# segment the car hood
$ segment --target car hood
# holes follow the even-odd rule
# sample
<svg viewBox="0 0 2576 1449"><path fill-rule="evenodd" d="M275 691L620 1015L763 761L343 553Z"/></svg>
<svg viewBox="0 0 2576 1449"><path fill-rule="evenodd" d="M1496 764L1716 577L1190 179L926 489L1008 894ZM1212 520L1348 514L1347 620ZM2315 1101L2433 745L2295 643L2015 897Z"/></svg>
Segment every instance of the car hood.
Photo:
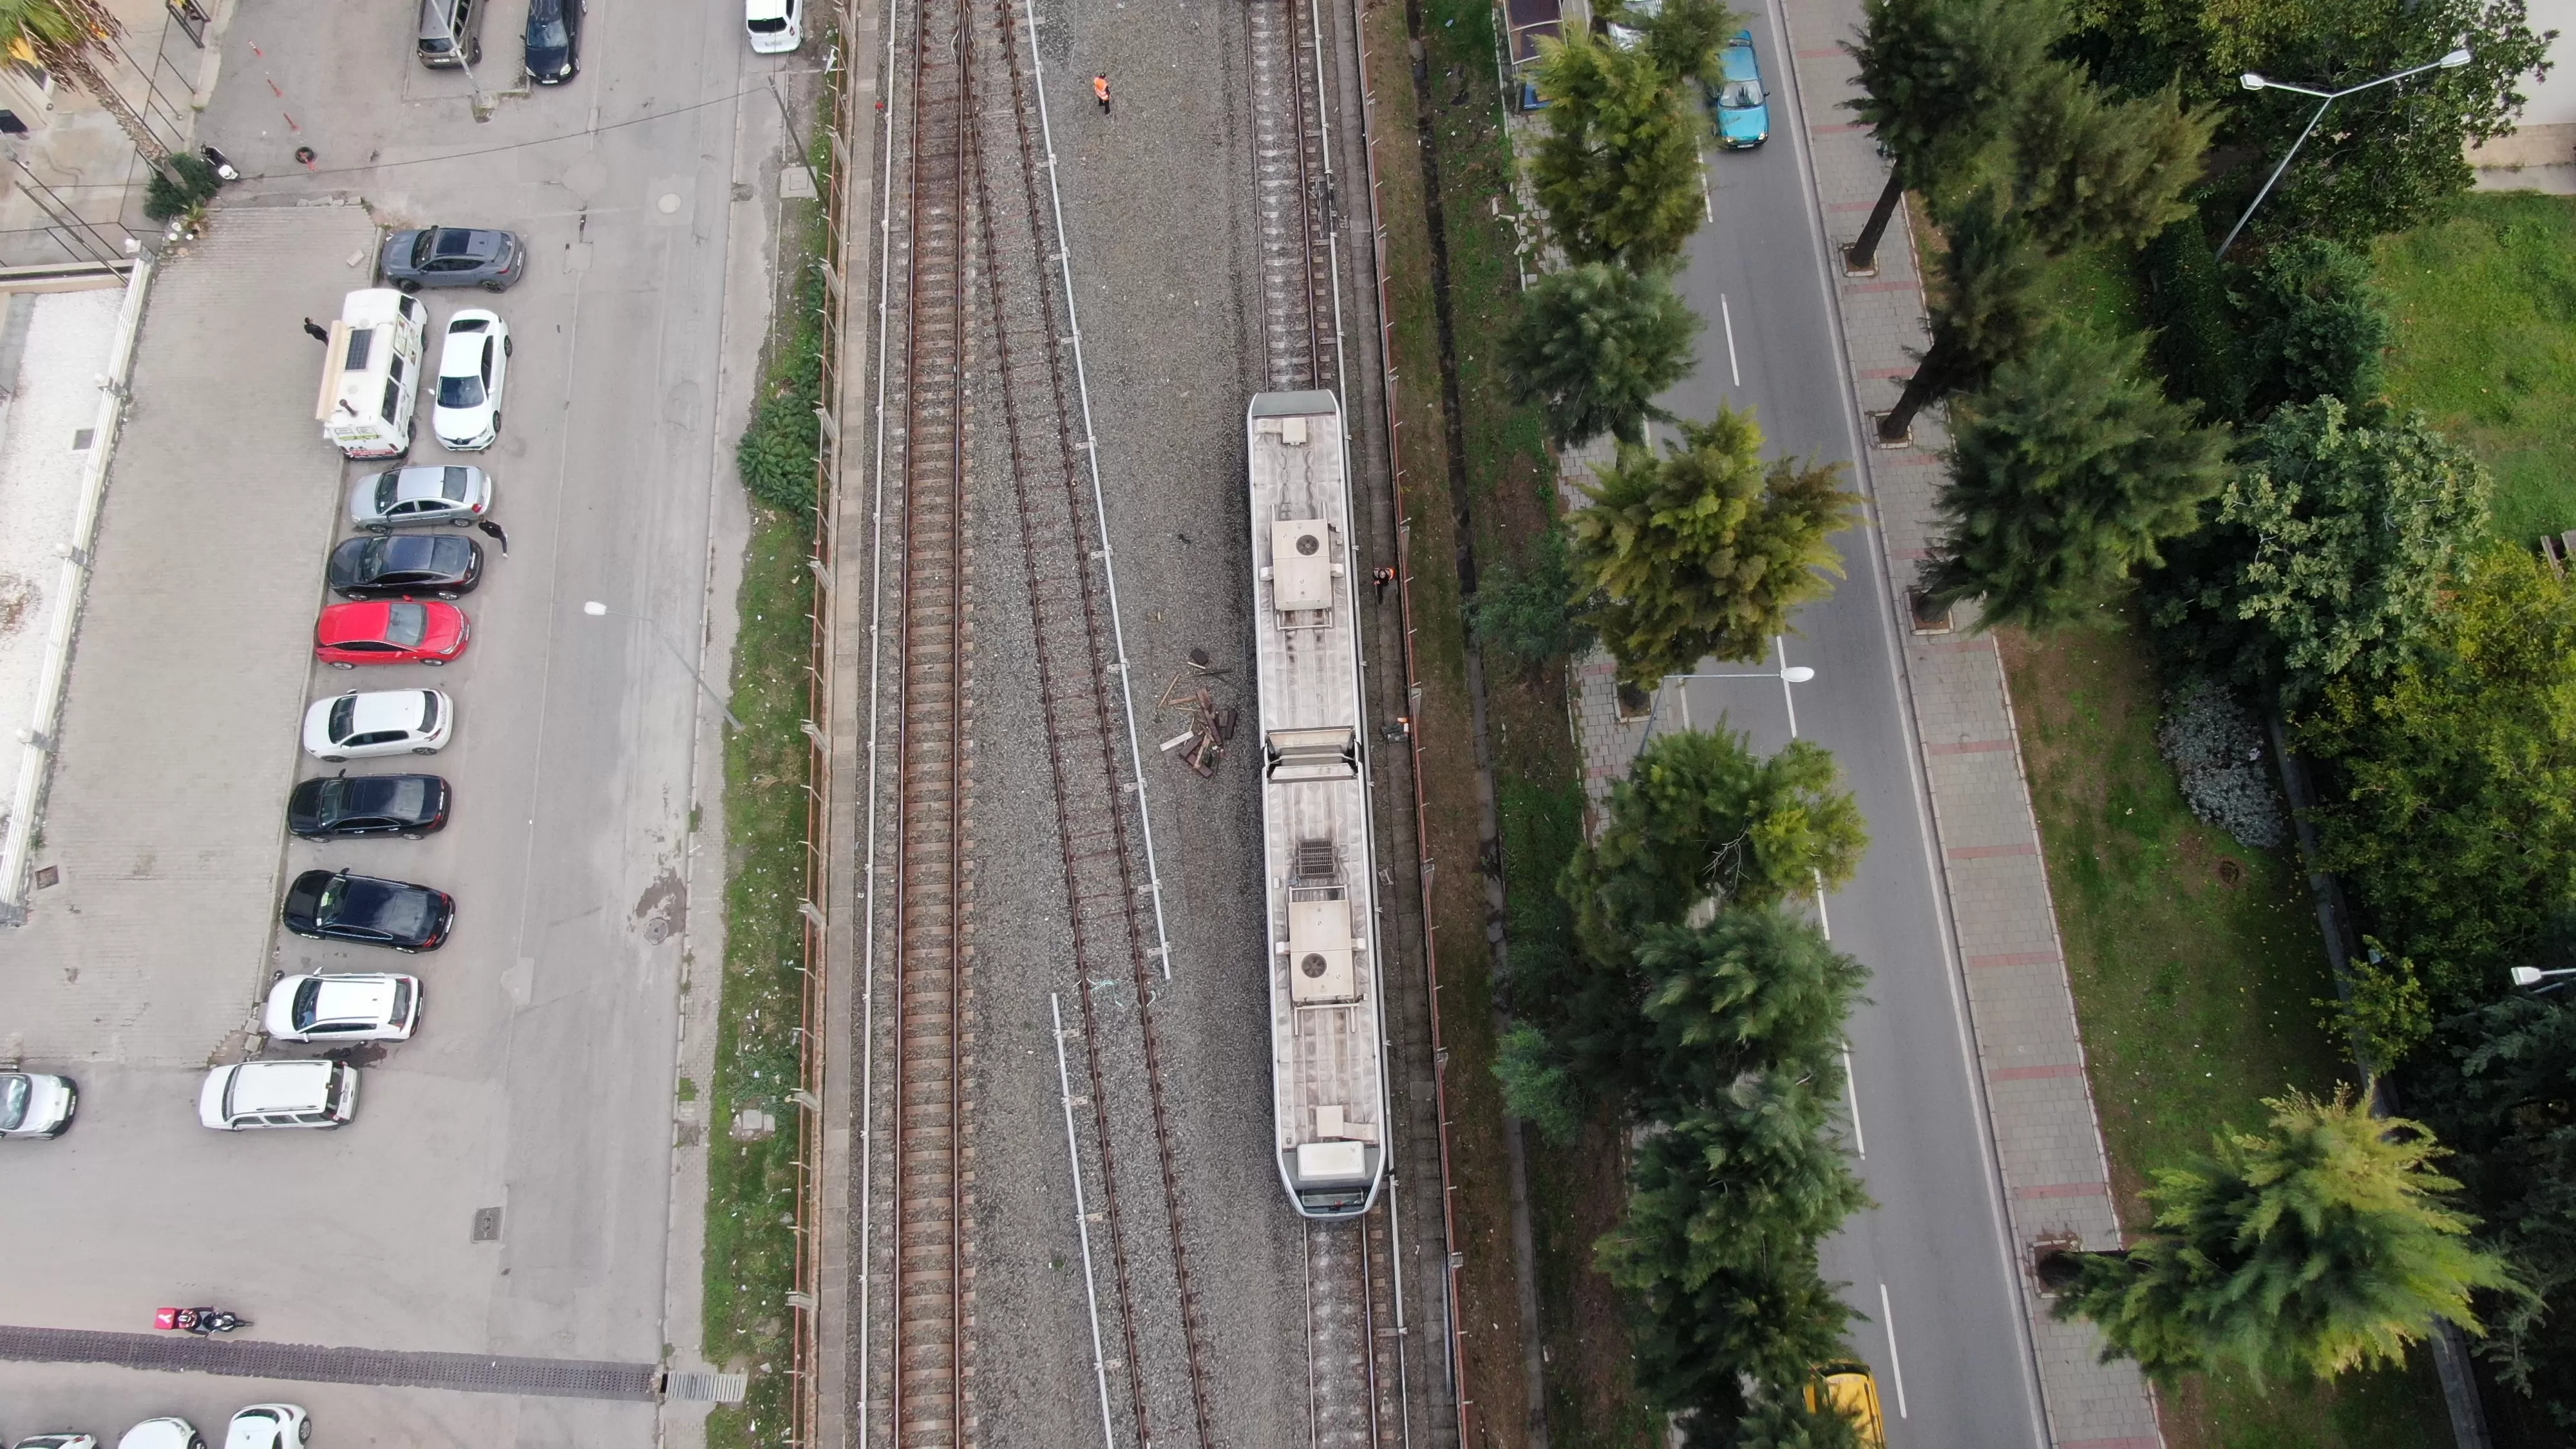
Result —
<svg viewBox="0 0 2576 1449"><path fill-rule="evenodd" d="M1756 141L1766 137L1768 130L1768 109L1766 105L1740 109L1718 108L1719 129L1723 139L1731 141Z"/></svg>

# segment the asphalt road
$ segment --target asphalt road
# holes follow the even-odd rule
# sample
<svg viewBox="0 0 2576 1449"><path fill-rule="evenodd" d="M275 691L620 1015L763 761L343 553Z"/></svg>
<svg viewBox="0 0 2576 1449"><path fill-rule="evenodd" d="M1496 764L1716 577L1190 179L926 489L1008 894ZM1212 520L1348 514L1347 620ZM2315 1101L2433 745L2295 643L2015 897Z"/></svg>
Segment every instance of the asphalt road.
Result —
<svg viewBox="0 0 2576 1449"><path fill-rule="evenodd" d="M333 253L244 286L236 316L208 301L187 337L239 337L239 347L167 356L178 321L145 323L133 437L223 439L249 471L257 529L157 512L151 491L112 481L92 618L120 609L117 551L205 527L230 545L200 591L168 591L208 647L153 652L106 628L84 637L63 750L91 760L92 791L58 779L55 809L90 798L98 817L54 832L58 858L96 837L97 859L63 859L67 884L0 953L0 966L85 960L93 950L139 968L115 980L23 971L1 994L42 991L46 1040L22 1040L30 1065L70 1064L85 1083L81 1122L44 1152L14 1153L0 1235L30 1248L0 1294L0 1319L21 1325L134 1329L183 1288L245 1311L265 1336L322 1344L656 1363L670 1337L694 1354L695 1322L665 1322L670 1277L694 1311L694 1262L671 1273L674 1074L684 960L715 961L717 908L689 891L713 888L713 713L673 650L723 679L742 518L730 464L764 324L781 116L768 79L819 56L751 57L736 6L593 7L574 83L507 98L478 125L463 76L426 72L411 59L413 7L248 0L229 26L223 84L200 126L248 174L227 209L363 199L379 223L503 225L527 239L529 274L508 294L430 293L433 333L458 306L493 306L516 337L499 445L473 460L492 471L510 555L491 549L468 655L452 667L336 671L306 664L321 567L354 474L316 435L309 401L320 350L300 337L296 312L327 318L370 271ZM212 1134L192 1120L197 1062L231 1059L272 970L413 970L426 981L421 1033L368 1069L357 1121L338 1133ZM284 790L319 767L295 748L303 702L348 688L445 688L458 700L458 738L436 759L357 763L353 774L428 767L456 784L456 823L432 839L317 846L282 839ZM334 864L440 886L459 897L459 925L444 950L419 957L305 941L274 930L276 890L299 869ZM649 1431L650 1409L395 1395L380 1410L428 1442L595 1442ZM106 768L169 750L137 705L159 698L223 715L184 755L182 799L258 848L188 849L190 825ZM98 1375L0 1364L0 1392L23 1409L108 1426ZM139 843L158 839L195 888L258 905L207 925L166 910ZM484 28L484 89L516 86L522 0L497 0ZM147 1038L117 1029L111 983L162 999ZM412 463L451 461L430 431L426 396ZM503 1208L499 1243L470 1240L476 1207ZM114 881L116 908L77 912L77 892ZM590 598L658 623L584 616ZM248 369L289 382L227 388Z"/></svg>
<svg viewBox="0 0 2576 1449"><path fill-rule="evenodd" d="M1793 691L1796 734L1831 749L1868 820L1873 842L1851 884L1826 903L1832 940L1872 969L1867 1001L1853 1015L1850 1040L1860 1173L1876 1206L1855 1215L1824 1251L1824 1269L1863 1317L1849 1336L1879 1377L1894 1449L1981 1449L2045 1442L2038 1389L2014 1282L1962 995L1938 890L1923 789L1896 668L1897 605L1875 537L1856 529L1837 540L1849 574L1831 596L1798 614L1785 661L1817 672ZM1710 157L1712 223L1695 236L1677 286L1705 322L1696 374L1662 400L1683 418L1707 418L1721 402L1755 409L1771 451L1851 464L1860 433L1833 331L1825 246L1801 151L1805 123L1790 92L1775 9L1750 22L1771 95L1771 141L1759 149ZM1792 737L1778 651L1758 665L1704 661L1700 670L1762 677L1690 680L1665 714L1707 729L1722 718L1767 752Z"/></svg>

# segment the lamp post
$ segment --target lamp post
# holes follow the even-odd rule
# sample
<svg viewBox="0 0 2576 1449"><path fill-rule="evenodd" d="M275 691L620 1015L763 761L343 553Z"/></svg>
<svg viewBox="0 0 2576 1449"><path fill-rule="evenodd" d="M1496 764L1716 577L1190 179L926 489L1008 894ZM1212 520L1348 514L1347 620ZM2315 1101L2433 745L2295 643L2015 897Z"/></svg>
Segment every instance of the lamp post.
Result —
<svg viewBox="0 0 2576 1449"><path fill-rule="evenodd" d="M2271 79L2254 72L2243 73L2239 82L2248 91L2276 89L2319 98L2321 103L2302 132L2220 246L2215 256L2222 259L2282 175L2304 141L2311 135L2334 100L2435 69L2459 68L2471 62L2472 53L2465 47L2452 50L2436 60L2333 92Z"/></svg>
<svg viewBox="0 0 2576 1449"><path fill-rule="evenodd" d="M2510 973L2512 982L2515 986L2525 988L2539 987L2544 982L2555 978L2576 977L2576 968L2544 970L2527 966L2515 966ZM2541 989L2557 989L2554 987L2545 987Z"/></svg>
<svg viewBox="0 0 2576 1449"><path fill-rule="evenodd" d="M662 642L710 699L717 703L726 722L735 731L740 731L745 727L731 712L724 696L715 691L694 666L653 620L646 616L613 610L601 601L585 601L582 607L585 614L594 617L617 617L644 624L656 639Z"/></svg>
<svg viewBox="0 0 2576 1449"><path fill-rule="evenodd" d="M1808 682L1815 678L1817 672L1809 666L1788 666L1785 655L1785 637L1775 636L1775 647L1780 654L1781 664L1778 669L1752 672L1698 672L1667 675L1658 685L1658 694L1664 684L1676 681L1741 679L1777 679L1781 681L1791 737L1797 738L1797 725L1791 686ZM1649 716L1647 729L1639 744L1641 751L1651 739L1659 711ZM1684 727L1688 728L1686 691L1683 697Z"/></svg>

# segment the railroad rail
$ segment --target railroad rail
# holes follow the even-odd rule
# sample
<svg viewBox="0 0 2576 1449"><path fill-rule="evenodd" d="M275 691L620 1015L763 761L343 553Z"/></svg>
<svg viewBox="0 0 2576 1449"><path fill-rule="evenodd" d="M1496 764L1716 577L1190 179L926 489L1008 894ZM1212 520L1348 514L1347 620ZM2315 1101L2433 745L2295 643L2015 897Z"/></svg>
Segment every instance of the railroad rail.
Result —
<svg viewBox="0 0 2576 1449"><path fill-rule="evenodd" d="M1304 1221L1307 1310L1309 1449L1401 1449L1409 1440L1401 1343L1404 1335L1396 1289L1389 1205L1381 1205L1356 1222Z"/></svg>
<svg viewBox="0 0 2576 1449"><path fill-rule="evenodd" d="M1267 390L1332 389L1342 386L1334 229L1336 204L1330 162L1320 4L1287 0L1255 0L1245 9Z"/></svg>
<svg viewBox="0 0 2576 1449"><path fill-rule="evenodd" d="M970 1402L971 1208L966 1189L969 942L966 815L971 642L968 616L969 430L964 381L971 359L969 230L971 56L960 3L919 4L912 56L908 276L903 379L901 607L897 774L899 799L894 958L895 1179L892 1208L895 1272L889 1412L896 1445L961 1447L973 1440Z"/></svg>

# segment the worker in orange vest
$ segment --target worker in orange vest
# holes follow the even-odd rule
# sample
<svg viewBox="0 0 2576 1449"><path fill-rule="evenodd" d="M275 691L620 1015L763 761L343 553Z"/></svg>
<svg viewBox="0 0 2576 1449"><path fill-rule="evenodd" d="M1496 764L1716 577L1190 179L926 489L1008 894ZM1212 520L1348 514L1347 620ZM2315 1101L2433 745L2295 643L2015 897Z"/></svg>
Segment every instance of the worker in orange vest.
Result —
<svg viewBox="0 0 2576 1449"><path fill-rule="evenodd" d="M1109 81L1105 74L1095 74L1092 80L1092 88L1103 115L1111 114L1111 97Z"/></svg>

